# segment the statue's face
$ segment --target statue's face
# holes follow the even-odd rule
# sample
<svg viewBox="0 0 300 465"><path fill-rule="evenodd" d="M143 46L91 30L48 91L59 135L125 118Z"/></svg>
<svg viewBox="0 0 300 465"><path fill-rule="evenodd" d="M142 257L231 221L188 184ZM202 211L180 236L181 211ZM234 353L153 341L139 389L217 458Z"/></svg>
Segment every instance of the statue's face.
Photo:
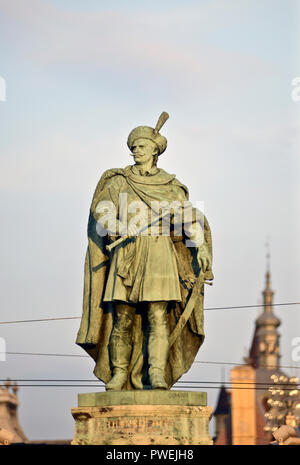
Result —
<svg viewBox="0 0 300 465"><path fill-rule="evenodd" d="M150 140L148 139L140 138L135 141L133 146L131 148L136 165L137 164L143 164L149 162L156 154L157 156L158 150L156 144Z"/></svg>

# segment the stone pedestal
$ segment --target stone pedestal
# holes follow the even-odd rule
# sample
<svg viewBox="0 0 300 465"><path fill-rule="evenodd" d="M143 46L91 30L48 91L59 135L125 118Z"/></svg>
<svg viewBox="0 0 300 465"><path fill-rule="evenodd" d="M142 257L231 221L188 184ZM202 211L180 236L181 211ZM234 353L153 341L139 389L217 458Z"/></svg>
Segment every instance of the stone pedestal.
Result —
<svg viewBox="0 0 300 465"><path fill-rule="evenodd" d="M78 394L78 407L71 410L75 421L75 434L71 444L76 445L212 445L212 439L209 433L209 423L212 413L212 407L207 406L207 395L203 392L179 391L147 390L143 391L112 391L83 394Z"/></svg>

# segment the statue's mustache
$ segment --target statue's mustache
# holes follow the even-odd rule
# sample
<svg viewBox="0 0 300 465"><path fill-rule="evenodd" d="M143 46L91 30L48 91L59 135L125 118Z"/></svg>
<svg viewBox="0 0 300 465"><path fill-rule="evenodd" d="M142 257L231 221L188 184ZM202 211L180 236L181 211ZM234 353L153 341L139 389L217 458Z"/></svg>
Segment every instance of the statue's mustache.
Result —
<svg viewBox="0 0 300 465"><path fill-rule="evenodd" d="M134 157L135 156L145 156L145 154L143 153L133 153L135 154L131 153L129 155Z"/></svg>

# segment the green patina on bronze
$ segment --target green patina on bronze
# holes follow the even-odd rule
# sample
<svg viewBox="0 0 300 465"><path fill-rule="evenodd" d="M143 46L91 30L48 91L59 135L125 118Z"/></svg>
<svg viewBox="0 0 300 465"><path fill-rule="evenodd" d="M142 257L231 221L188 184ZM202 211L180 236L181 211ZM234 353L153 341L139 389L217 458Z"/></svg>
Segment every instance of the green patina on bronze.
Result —
<svg viewBox="0 0 300 465"><path fill-rule="evenodd" d="M85 349L96 362L94 374L109 386L112 376L117 370L126 372L126 381L121 387L126 390L151 388L151 367L155 365L157 371L163 371L166 387L170 388L191 366L204 339L203 314L204 280L213 280L211 268L212 248L210 228L205 217L202 226L205 241L201 247L186 247L184 234L180 236L144 236L130 237L109 253L105 247L119 237L108 235L100 237L95 229L102 219L97 207L101 201L111 201L115 207L118 217L117 223L120 229L122 225L119 201L119 194L127 194L128 202L141 201L151 210L154 201L187 201L189 196L187 188L174 176L157 167L157 157L166 149L166 139L159 134L160 124L167 118L163 117L155 129L142 126L131 132L128 143L135 159L135 165L106 171L101 178L95 191L91 207L88 228L88 247L85 263L84 292L82 322L75 342ZM190 300L191 313L170 348L168 340ZM149 335L149 320L156 328L155 333ZM203 281L198 280L201 267ZM127 226L132 217L128 213Z"/></svg>

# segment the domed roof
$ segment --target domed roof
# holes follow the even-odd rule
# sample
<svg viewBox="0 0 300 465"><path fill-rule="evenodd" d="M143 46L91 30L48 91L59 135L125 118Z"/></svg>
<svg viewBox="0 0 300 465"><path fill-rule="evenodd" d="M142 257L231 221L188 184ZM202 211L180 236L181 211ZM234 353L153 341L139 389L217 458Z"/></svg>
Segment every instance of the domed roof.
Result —
<svg viewBox="0 0 300 465"><path fill-rule="evenodd" d="M263 326L267 326L271 325L277 327L279 326L281 322L272 312L273 311L266 311L260 315L257 319L257 326L259 327Z"/></svg>

